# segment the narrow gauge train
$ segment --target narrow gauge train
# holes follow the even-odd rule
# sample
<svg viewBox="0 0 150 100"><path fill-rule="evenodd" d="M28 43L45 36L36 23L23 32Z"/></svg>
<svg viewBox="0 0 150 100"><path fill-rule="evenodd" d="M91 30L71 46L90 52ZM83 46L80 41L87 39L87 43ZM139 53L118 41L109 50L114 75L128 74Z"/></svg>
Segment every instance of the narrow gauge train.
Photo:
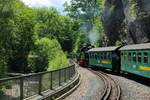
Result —
<svg viewBox="0 0 150 100"><path fill-rule="evenodd" d="M93 48L89 50L88 51L89 56L88 60L89 62L89 66L97 68L96 67L102 68L111 69L113 70L111 71L115 71L119 72L122 71L131 73L139 75L145 77L150 78L150 43L146 43L144 44L128 45L120 47L118 46L111 47Z"/></svg>

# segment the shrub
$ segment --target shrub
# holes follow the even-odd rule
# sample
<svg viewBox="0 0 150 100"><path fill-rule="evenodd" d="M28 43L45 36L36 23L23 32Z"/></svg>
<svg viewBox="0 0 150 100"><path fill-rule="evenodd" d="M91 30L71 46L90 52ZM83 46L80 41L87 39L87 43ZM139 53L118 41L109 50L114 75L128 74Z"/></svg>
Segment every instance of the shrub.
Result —
<svg viewBox="0 0 150 100"><path fill-rule="evenodd" d="M33 72L37 72L49 70L53 70L64 67L68 65L68 61L66 56L64 52L63 52L59 43L56 39L49 40L51 39L48 38L44 38L37 40L35 44L36 45L36 49L29 54L34 55L36 55L35 58L28 58L29 66Z"/></svg>

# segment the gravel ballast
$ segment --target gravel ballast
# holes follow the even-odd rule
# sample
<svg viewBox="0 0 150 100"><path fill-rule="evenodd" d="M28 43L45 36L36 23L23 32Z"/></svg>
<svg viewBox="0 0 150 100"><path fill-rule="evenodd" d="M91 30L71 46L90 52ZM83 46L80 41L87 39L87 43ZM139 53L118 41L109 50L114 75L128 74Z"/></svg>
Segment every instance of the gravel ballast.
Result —
<svg viewBox="0 0 150 100"><path fill-rule="evenodd" d="M150 100L150 87L148 86L135 81L121 76L112 75L108 74L117 82L118 82L118 83L121 87L121 94L122 92L121 96L121 100Z"/></svg>
<svg viewBox="0 0 150 100"><path fill-rule="evenodd" d="M81 83L79 87L78 87L76 91L75 91L70 95L63 100L99 100L101 93L102 92L104 88L103 87L103 81L96 75L91 72L85 68L82 68L81 67L77 68L78 71L81 76Z"/></svg>

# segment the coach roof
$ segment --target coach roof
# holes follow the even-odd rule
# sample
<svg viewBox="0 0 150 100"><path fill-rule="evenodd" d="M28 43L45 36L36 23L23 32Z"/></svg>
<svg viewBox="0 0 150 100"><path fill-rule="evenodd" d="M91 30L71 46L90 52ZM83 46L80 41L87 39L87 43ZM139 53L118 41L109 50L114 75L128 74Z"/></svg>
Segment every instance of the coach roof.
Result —
<svg viewBox="0 0 150 100"><path fill-rule="evenodd" d="M145 49L150 49L150 43L143 43L145 44L140 44L128 45L124 46L118 50L132 50Z"/></svg>
<svg viewBox="0 0 150 100"><path fill-rule="evenodd" d="M93 48L87 51L90 52L103 51L113 51L120 47L121 46L113 46L111 47L103 47L97 48Z"/></svg>

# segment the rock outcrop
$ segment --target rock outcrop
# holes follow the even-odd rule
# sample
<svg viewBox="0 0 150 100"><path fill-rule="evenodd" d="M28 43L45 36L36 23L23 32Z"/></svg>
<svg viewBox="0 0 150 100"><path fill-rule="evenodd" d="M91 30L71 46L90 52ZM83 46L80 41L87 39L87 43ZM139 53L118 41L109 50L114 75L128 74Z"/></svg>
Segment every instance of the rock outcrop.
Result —
<svg viewBox="0 0 150 100"><path fill-rule="evenodd" d="M116 41L120 41L126 44L136 44L140 43L149 42L150 40L150 0L106 0L105 5L105 7L102 14L102 18L105 32L109 40L109 45L115 45Z"/></svg>

